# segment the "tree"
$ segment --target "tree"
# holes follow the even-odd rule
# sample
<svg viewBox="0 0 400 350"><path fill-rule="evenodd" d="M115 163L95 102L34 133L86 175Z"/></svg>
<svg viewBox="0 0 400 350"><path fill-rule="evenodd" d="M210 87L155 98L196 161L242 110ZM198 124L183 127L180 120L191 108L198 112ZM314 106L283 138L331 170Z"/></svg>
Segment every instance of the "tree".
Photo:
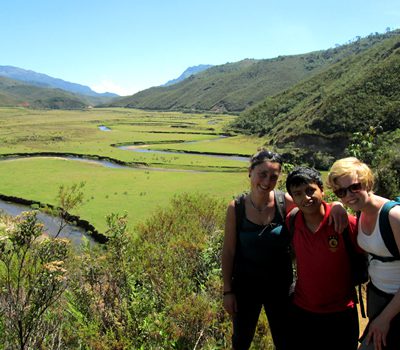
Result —
<svg viewBox="0 0 400 350"><path fill-rule="evenodd" d="M382 130L381 126L374 127L370 126L368 131L365 133L358 132L354 133L350 144L346 150L347 155L356 157L371 166L375 173L376 181L375 192L383 197L392 198L396 197L400 191L400 184L399 180L400 174L400 160L399 151L400 137L395 133L391 136L387 133L379 134Z"/></svg>
<svg viewBox="0 0 400 350"><path fill-rule="evenodd" d="M59 227L57 232L53 237L57 238L61 232L68 224L68 218L71 212L83 203L84 197L83 189L85 185L85 181L78 184L74 184L70 186L60 185L57 196L57 208L51 208L47 207L43 209L51 215L55 216L59 218Z"/></svg>
<svg viewBox="0 0 400 350"><path fill-rule="evenodd" d="M377 135L383 129L379 126L370 126L367 132L363 133L361 132L357 132L353 133L349 146L346 149L345 153L350 156L355 157L364 162L368 164L372 165L373 161L376 156L377 147Z"/></svg>

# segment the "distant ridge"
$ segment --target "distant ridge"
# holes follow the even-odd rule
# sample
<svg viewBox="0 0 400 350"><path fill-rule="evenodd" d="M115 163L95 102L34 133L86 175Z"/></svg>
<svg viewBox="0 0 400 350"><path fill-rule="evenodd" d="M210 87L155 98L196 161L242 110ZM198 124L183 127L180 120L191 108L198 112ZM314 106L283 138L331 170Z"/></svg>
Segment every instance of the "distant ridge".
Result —
<svg viewBox="0 0 400 350"><path fill-rule="evenodd" d="M161 86L168 86L173 85L180 82L184 80L192 75L195 75L209 68L213 67L213 65L201 64L202 65L193 66L188 68L177 78L169 81L163 85Z"/></svg>
<svg viewBox="0 0 400 350"><path fill-rule="evenodd" d="M20 106L33 108L54 109L80 109L88 107L90 103L89 99L95 99L97 98L88 96L75 94L61 89L47 88L30 85L24 82L3 77L0 76L0 107L11 107Z"/></svg>
<svg viewBox="0 0 400 350"><path fill-rule="evenodd" d="M65 81L61 79L51 77L45 74L35 72L31 70L28 70L12 66L0 66L0 75L7 78L24 82L30 85L47 88L57 88L74 93L94 97L107 97L112 98L120 96L113 93L105 92L107 93L97 93L91 89L87 86Z"/></svg>
<svg viewBox="0 0 400 350"><path fill-rule="evenodd" d="M117 98L105 106L160 110L197 111L202 112L206 111L234 113L239 113L261 102L268 96L273 96L286 90L305 79L309 78L346 58L360 53L392 35L389 31L383 34L376 33L362 39L358 37L347 44L324 50L289 56L280 56L270 59L245 59L241 61L211 67L172 85L153 87L139 92L133 95Z"/></svg>

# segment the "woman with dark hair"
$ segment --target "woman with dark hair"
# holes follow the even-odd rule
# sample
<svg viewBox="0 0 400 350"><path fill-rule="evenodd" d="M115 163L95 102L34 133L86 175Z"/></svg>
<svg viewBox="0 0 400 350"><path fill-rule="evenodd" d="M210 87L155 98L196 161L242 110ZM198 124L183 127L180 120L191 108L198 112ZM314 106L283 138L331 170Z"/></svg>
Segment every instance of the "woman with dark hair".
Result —
<svg viewBox="0 0 400 350"><path fill-rule="evenodd" d="M260 312L263 306L266 313L273 341L277 350L286 349L287 325L287 310L289 299L289 292L292 281L292 268L289 248L290 238L288 232L282 229L286 215L294 206L293 201L289 194L275 189L278 180L282 169L282 160L280 155L262 148L251 157L248 172L250 180L250 191L241 195L229 203L227 210L224 241L222 256L223 289L224 306L227 312L232 316L233 324L232 346L236 350L248 349L253 339ZM336 205L332 213L335 217L335 228L341 232L347 224L347 214L341 205Z"/></svg>

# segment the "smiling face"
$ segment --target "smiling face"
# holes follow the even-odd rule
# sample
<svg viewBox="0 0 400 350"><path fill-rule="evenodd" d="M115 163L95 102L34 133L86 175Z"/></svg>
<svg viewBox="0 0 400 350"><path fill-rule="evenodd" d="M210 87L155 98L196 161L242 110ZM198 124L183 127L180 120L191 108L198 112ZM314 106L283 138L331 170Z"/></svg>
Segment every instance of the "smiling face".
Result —
<svg viewBox="0 0 400 350"><path fill-rule="evenodd" d="M258 193L264 195L268 193L275 188L281 171L281 165L276 162L264 161L249 170L249 174L251 185L251 191L254 193Z"/></svg>
<svg viewBox="0 0 400 350"><path fill-rule="evenodd" d="M345 175L337 178L335 182L335 190L339 189L343 189L344 197L340 198L343 204L351 208L352 210L357 211L361 210L369 200L368 192L365 188L365 184L360 181L356 173L352 175ZM357 187L361 182L361 188Z"/></svg>
<svg viewBox="0 0 400 350"><path fill-rule="evenodd" d="M304 214L313 214L320 213L322 201L324 196L324 193L320 187L315 183L309 183L307 184L292 185L290 188L290 192L294 202Z"/></svg>

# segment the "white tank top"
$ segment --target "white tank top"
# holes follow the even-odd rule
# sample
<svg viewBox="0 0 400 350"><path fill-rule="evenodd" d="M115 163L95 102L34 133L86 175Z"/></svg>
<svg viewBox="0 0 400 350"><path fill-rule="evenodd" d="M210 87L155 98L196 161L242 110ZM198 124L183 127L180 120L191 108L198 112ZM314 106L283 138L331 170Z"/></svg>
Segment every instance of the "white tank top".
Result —
<svg viewBox="0 0 400 350"><path fill-rule="evenodd" d="M369 257L369 273L372 283L379 289L387 293L394 294L400 289L400 260L389 262L382 262L376 259L373 259L371 255ZM379 219L380 209L376 220L374 229L371 235L365 234L362 230L362 219L363 215L361 214L358 226L357 242L362 249L369 253L384 257L390 257L392 256L384 243L379 227Z"/></svg>

